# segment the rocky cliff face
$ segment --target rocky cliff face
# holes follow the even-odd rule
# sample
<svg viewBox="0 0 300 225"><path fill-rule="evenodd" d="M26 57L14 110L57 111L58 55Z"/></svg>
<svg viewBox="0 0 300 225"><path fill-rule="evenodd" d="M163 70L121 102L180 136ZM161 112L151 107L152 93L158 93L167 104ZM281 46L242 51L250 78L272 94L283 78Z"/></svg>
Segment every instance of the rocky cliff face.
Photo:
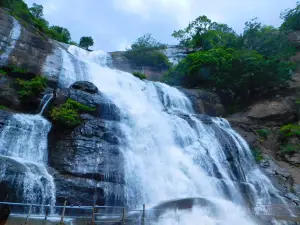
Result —
<svg viewBox="0 0 300 225"><path fill-rule="evenodd" d="M107 99L92 83L86 82L76 82L71 88L58 91L55 99L48 110L55 106L62 104L69 98L90 107L96 108L96 110L90 114L81 114L82 124L74 129L66 129L54 125L49 137L49 165L55 169L54 177L57 185L57 200L61 202L66 198L70 204L83 204L92 205L94 198L93 199L94 192L97 199L97 204L102 205L106 203L107 205L122 204L123 190L122 186L124 182L123 177L123 159L118 147L122 140L122 134L118 128L118 124L120 113L114 104Z"/></svg>

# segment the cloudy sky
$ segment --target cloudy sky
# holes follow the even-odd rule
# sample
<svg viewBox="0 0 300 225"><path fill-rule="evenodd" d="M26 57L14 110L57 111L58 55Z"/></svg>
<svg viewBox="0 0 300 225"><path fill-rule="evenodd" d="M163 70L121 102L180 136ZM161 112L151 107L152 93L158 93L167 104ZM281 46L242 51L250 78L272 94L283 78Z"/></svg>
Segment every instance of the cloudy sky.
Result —
<svg viewBox="0 0 300 225"><path fill-rule="evenodd" d="M244 23L257 16L263 23L278 26L281 24L280 15L281 11L288 8L292 8L296 6L296 0L25 0L30 7L32 3L43 4L45 17L49 21L51 25L59 25L68 28L71 33L73 40L78 42L81 36L92 36L95 41L94 49L101 49L107 51L123 50L139 37L146 33L152 33L156 39L165 43L177 43L171 36L173 31L186 27L190 21L201 15L205 15L215 21L229 24L233 28L240 33L243 29Z"/></svg>

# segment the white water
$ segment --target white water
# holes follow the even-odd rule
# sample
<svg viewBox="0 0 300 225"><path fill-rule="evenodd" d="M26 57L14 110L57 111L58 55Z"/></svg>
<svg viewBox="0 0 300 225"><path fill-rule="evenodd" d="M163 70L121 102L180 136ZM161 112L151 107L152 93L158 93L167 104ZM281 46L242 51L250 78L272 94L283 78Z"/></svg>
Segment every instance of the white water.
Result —
<svg viewBox="0 0 300 225"><path fill-rule="evenodd" d="M9 118L0 132L0 157L10 159L21 166L18 166L25 171L20 171L20 176L24 174L24 180L18 180L18 185L23 192L23 198L24 202L44 205L46 204L55 205L55 185L52 176L47 172L46 168L48 156L47 141L47 136L50 129L51 125L48 121L39 115L15 114ZM7 169L6 169L4 164L1 169L2 174L1 179L5 179Z"/></svg>
<svg viewBox="0 0 300 225"><path fill-rule="evenodd" d="M41 101L41 109L39 113L39 115L43 115L44 111L50 102L53 98L53 94L47 94L45 95L44 95Z"/></svg>
<svg viewBox="0 0 300 225"><path fill-rule="evenodd" d="M158 224L193 224L197 221L206 221L206 224L219 224L221 218L223 224L232 224L237 223L245 225L256 224L246 215L245 210L249 203L253 206L271 203L271 195L280 205L285 203L271 183L259 170L246 143L229 125L225 120L213 119L210 125L204 124L194 114L190 101L178 90L163 84L140 80L130 74L109 68L105 66L109 57L106 53L99 51L90 53L74 46L69 46L68 53L63 50L63 74L60 78L61 86L69 85L78 78L91 81L119 107L122 114L121 128L126 137L126 142L121 146L125 159L126 198L128 206L147 204L156 204L162 201L190 197L202 197L212 200L220 211L218 219L204 210L196 208L191 212L182 212L176 220L172 217L159 221ZM241 185L247 187L246 194L241 192ZM185 120L178 115L185 114ZM231 163L227 160L230 153ZM262 214L266 210L257 210ZM70 60L73 56L77 59Z"/></svg>
<svg viewBox="0 0 300 225"><path fill-rule="evenodd" d="M7 65L7 64L9 57L13 50L20 36L21 32L21 27L18 21L12 17L13 21L13 27L11 31L9 36L7 38L7 42L9 43L3 43L4 46L0 46L3 47L0 49L4 52L1 54L0 55L0 65L2 66Z"/></svg>

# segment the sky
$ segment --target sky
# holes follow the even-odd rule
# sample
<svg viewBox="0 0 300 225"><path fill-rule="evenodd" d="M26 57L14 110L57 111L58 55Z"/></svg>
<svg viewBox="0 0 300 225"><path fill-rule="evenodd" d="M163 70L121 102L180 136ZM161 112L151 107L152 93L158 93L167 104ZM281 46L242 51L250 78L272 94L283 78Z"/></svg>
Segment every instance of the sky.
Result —
<svg viewBox="0 0 300 225"><path fill-rule="evenodd" d="M95 42L93 49L100 49L108 52L124 50L139 37L147 33L151 33L155 39L167 44L176 44L176 40L171 36L173 31L185 28L189 22L201 15L205 15L214 21L227 24L239 33L243 31L244 23L257 16L262 23L278 27L282 22L280 18L280 13L287 8L295 8L297 0L24 0L30 6L34 3L43 5L45 18L50 22L50 25L58 25L67 28L70 32L74 41L79 42L81 36L92 36Z"/></svg>

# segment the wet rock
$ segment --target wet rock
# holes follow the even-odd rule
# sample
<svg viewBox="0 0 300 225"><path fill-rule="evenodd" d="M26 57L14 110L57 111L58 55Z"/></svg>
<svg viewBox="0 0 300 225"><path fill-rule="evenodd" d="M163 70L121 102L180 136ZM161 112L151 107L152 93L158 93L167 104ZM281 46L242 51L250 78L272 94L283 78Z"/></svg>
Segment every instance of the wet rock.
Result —
<svg viewBox="0 0 300 225"><path fill-rule="evenodd" d="M292 155L286 154L285 153L285 157L284 155L285 161L286 161L293 165L300 165L300 153L296 153L294 154L290 154Z"/></svg>
<svg viewBox="0 0 300 225"><path fill-rule="evenodd" d="M219 97L216 94L205 91L198 89L191 89L177 88L181 91L189 98L192 103L194 110L199 114L205 114L211 116L222 116L225 112L224 108L220 101Z"/></svg>
<svg viewBox="0 0 300 225"><path fill-rule="evenodd" d="M89 93L94 94L98 92L98 88L92 83L87 81L78 81L73 84L72 84L70 88L84 91Z"/></svg>
<svg viewBox="0 0 300 225"><path fill-rule="evenodd" d="M20 35L16 41L15 47L10 53L8 58L4 57L0 62L0 66L12 65L18 67L25 68L30 72L34 74L43 74L43 66L46 61L48 55L51 55L54 48L54 44L44 35L39 32L31 26L24 27L20 23ZM11 32L14 27L14 20L7 12L0 8L1 27L0 25L0 50L5 51L11 47L10 44L11 40L7 40ZM18 78L21 74L18 74ZM56 80L57 85L58 80Z"/></svg>
<svg viewBox="0 0 300 225"><path fill-rule="evenodd" d="M12 114L8 111L4 110L1 110L0 108L0 131L4 124L5 126L6 122Z"/></svg>
<svg viewBox="0 0 300 225"><path fill-rule="evenodd" d="M102 139L106 141L111 144L116 144L117 146L120 142L118 137L112 132L106 132L102 135Z"/></svg>
<svg viewBox="0 0 300 225"><path fill-rule="evenodd" d="M8 107L8 108L17 110L20 109L20 101L16 89L12 87L14 82L13 79L10 78L6 76L1 76L0 74L0 105L2 105Z"/></svg>
<svg viewBox="0 0 300 225"><path fill-rule="evenodd" d="M291 193L287 193L283 196L286 197L286 198L291 200L297 205L299 205L300 201L300 199L295 195Z"/></svg>

